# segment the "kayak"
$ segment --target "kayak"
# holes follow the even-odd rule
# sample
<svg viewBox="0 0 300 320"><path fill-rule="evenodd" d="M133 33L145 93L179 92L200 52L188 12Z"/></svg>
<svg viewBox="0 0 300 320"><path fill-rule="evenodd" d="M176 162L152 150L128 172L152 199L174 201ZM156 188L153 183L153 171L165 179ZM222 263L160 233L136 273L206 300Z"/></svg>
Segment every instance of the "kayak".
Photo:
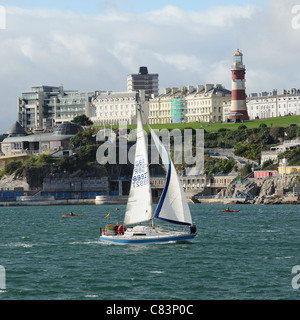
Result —
<svg viewBox="0 0 300 320"><path fill-rule="evenodd" d="M80 214L76 215L77 214L70 215L72 214L65 214L67 215L62 215L62 217L75 217L84 216L84 214Z"/></svg>
<svg viewBox="0 0 300 320"><path fill-rule="evenodd" d="M218 212L230 212L228 213L235 212L240 212L240 210L223 210Z"/></svg>

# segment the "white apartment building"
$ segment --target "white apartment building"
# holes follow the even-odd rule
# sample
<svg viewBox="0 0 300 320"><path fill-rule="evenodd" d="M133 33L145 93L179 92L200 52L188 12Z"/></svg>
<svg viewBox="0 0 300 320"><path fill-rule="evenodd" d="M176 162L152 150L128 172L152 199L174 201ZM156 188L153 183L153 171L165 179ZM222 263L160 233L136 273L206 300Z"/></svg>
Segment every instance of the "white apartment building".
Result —
<svg viewBox="0 0 300 320"><path fill-rule="evenodd" d="M224 101L223 106L223 122L227 122L229 118L230 115L232 115L231 110L231 99L227 101Z"/></svg>
<svg viewBox="0 0 300 320"><path fill-rule="evenodd" d="M288 90L283 90L281 94L278 94L277 90L273 90L272 92L250 93L247 99L247 107L248 113L250 120L277 117L291 115L300 115L300 89L294 89Z"/></svg>
<svg viewBox="0 0 300 320"><path fill-rule="evenodd" d="M142 90L138 92L112 92L110 91L96 92L96 96L93 98L91 103L94 110L90 113L94 115L90 118L94 123L94 125L117 125L126 123L129 124L136 124L136 113L137 105L139 104L142 106L144 121L148 118L149 110L149 102L144 90Z"/></svg>
<svg viewBox="0 0 300 320"><path fill-rule="evenodd" d="M18 120L25 130L44 129L51 129L56 126L65 122L69 122L78 115L87 114L90 107L91 98L95 95L95 91L84 91L84 92L72 90L64 90L63 86L57 87L42 85L40 86L33 86L31 91L27 91L22 93L21 97L18 98Z"/></svg>
<svg viewBox="0 0 300 320"><path fill-rule="evenodd" d="M195 121L204 122L209 122L211 121L216 122L223 121L223 103L231 101L231 91L227 90L220 84L215 85L211 84L204 85L198 85L196 89L192 86L177 88L166 88L164 93L154 98L150 99L149 104L149 124L164 123L197 122Z"/></svg>

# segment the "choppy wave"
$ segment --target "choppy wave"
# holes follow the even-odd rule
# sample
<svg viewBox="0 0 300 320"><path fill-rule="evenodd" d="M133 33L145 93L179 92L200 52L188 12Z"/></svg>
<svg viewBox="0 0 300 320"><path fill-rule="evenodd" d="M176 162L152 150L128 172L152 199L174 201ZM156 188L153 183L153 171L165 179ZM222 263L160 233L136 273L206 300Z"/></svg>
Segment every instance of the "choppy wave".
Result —
<svg viewBox="0 0 300 320"><path fill-rule="evenodd" d="M31 248L35 245L26 243L19 242L15 242L17 243L11 243L5 244L3 245L2 243L2 246L9 247L16 247Z"/></svg>
<svg viewBox="0 0 300 320"><path fill-rule="evenodd" d="M219 215L217 211L223 209L222 205L197 204L190 206L194 222L197 226L198 235L192 242L181 244L153 244L137 246L124 246L110 245L98 240L99 228L107 223L105 216L109 206L85 206L80 211L89 212L85 219L62 223L58 211L76 211L79 207L48 207L38 208L17 207L1 212L0 237L0 263L6 270L6 290L0 291L0 299L99 299L103 300L126 299L146 300L191 299L199 300L212 299L216 300L223 299L300 299L299 291L292 290L291 283L293 275L291 271L293 266L299 264L300 221L297 206L285 206L261 207L259 211L255 205L244 205L236 206L241 214L232 216Z"/></svg>
<svg viewBox="0 0 300 320"><path fill-rule="evenodd" d="M80 242L82 241L76 241L68 243L70 245L92 245L96 244L99 245L100 243L100 241L96 240L98 241L86 241Z"/></svg>

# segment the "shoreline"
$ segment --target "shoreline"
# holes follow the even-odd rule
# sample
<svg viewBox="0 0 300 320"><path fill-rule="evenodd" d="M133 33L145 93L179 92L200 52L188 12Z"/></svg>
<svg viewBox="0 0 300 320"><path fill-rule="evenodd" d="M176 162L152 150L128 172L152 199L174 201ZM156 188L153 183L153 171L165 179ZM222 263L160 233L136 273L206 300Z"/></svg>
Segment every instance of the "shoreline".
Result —
<svg viewBox="0 0 300 320"><path fill-rule="evenodd" d="M96 199L80 199L58 200L51 200L29 201L20 201L0 202L0 207L6 207L29 206L52 206L75 205L96 205L127 204L127 197L116 198L112 197L106 197L108 198ZM203 203L208 204L222 204L226 205L245 204L253 204L276 205L285 205L289 204L294 205L300 204L300 199L296 196L290 196L280 197L277 195L270 196L260 197L253 199L239 199L231 198L221 199L223 198L215 199L204 199L193 201L189 199L188 204L199 204Z"/></svg>
<svg viewBox="0 0 300 320"><path fill-rule="evenodd" d="M95 200L93 199L72 199L68 200L60 200L40 201L18 201L4 202L0 202L0 207L6 207L27 206L50 206L71 205L95 205Z"/></svg>

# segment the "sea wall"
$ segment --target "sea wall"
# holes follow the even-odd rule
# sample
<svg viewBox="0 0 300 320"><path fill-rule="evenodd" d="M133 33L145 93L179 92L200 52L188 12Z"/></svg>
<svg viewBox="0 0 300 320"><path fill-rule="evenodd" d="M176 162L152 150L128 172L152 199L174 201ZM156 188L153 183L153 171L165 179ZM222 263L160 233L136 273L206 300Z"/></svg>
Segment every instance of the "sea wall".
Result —
<svg viewBox="0 0 300 320"><path fill-rule="evenodd" d="M95 200L93 199L71 199L69 200L54 200L46 201L16 201L4 202L0 202L0 207L24 206L50 206L71 205L95 205Z"/></svg>
<svg viewBox="0 0 300 320"><path fill-rule="evenodd" d="M128 199L128 196L96 196L96 199L94 200L94 204L98 205L109 204L126 204Z"/></svg>

